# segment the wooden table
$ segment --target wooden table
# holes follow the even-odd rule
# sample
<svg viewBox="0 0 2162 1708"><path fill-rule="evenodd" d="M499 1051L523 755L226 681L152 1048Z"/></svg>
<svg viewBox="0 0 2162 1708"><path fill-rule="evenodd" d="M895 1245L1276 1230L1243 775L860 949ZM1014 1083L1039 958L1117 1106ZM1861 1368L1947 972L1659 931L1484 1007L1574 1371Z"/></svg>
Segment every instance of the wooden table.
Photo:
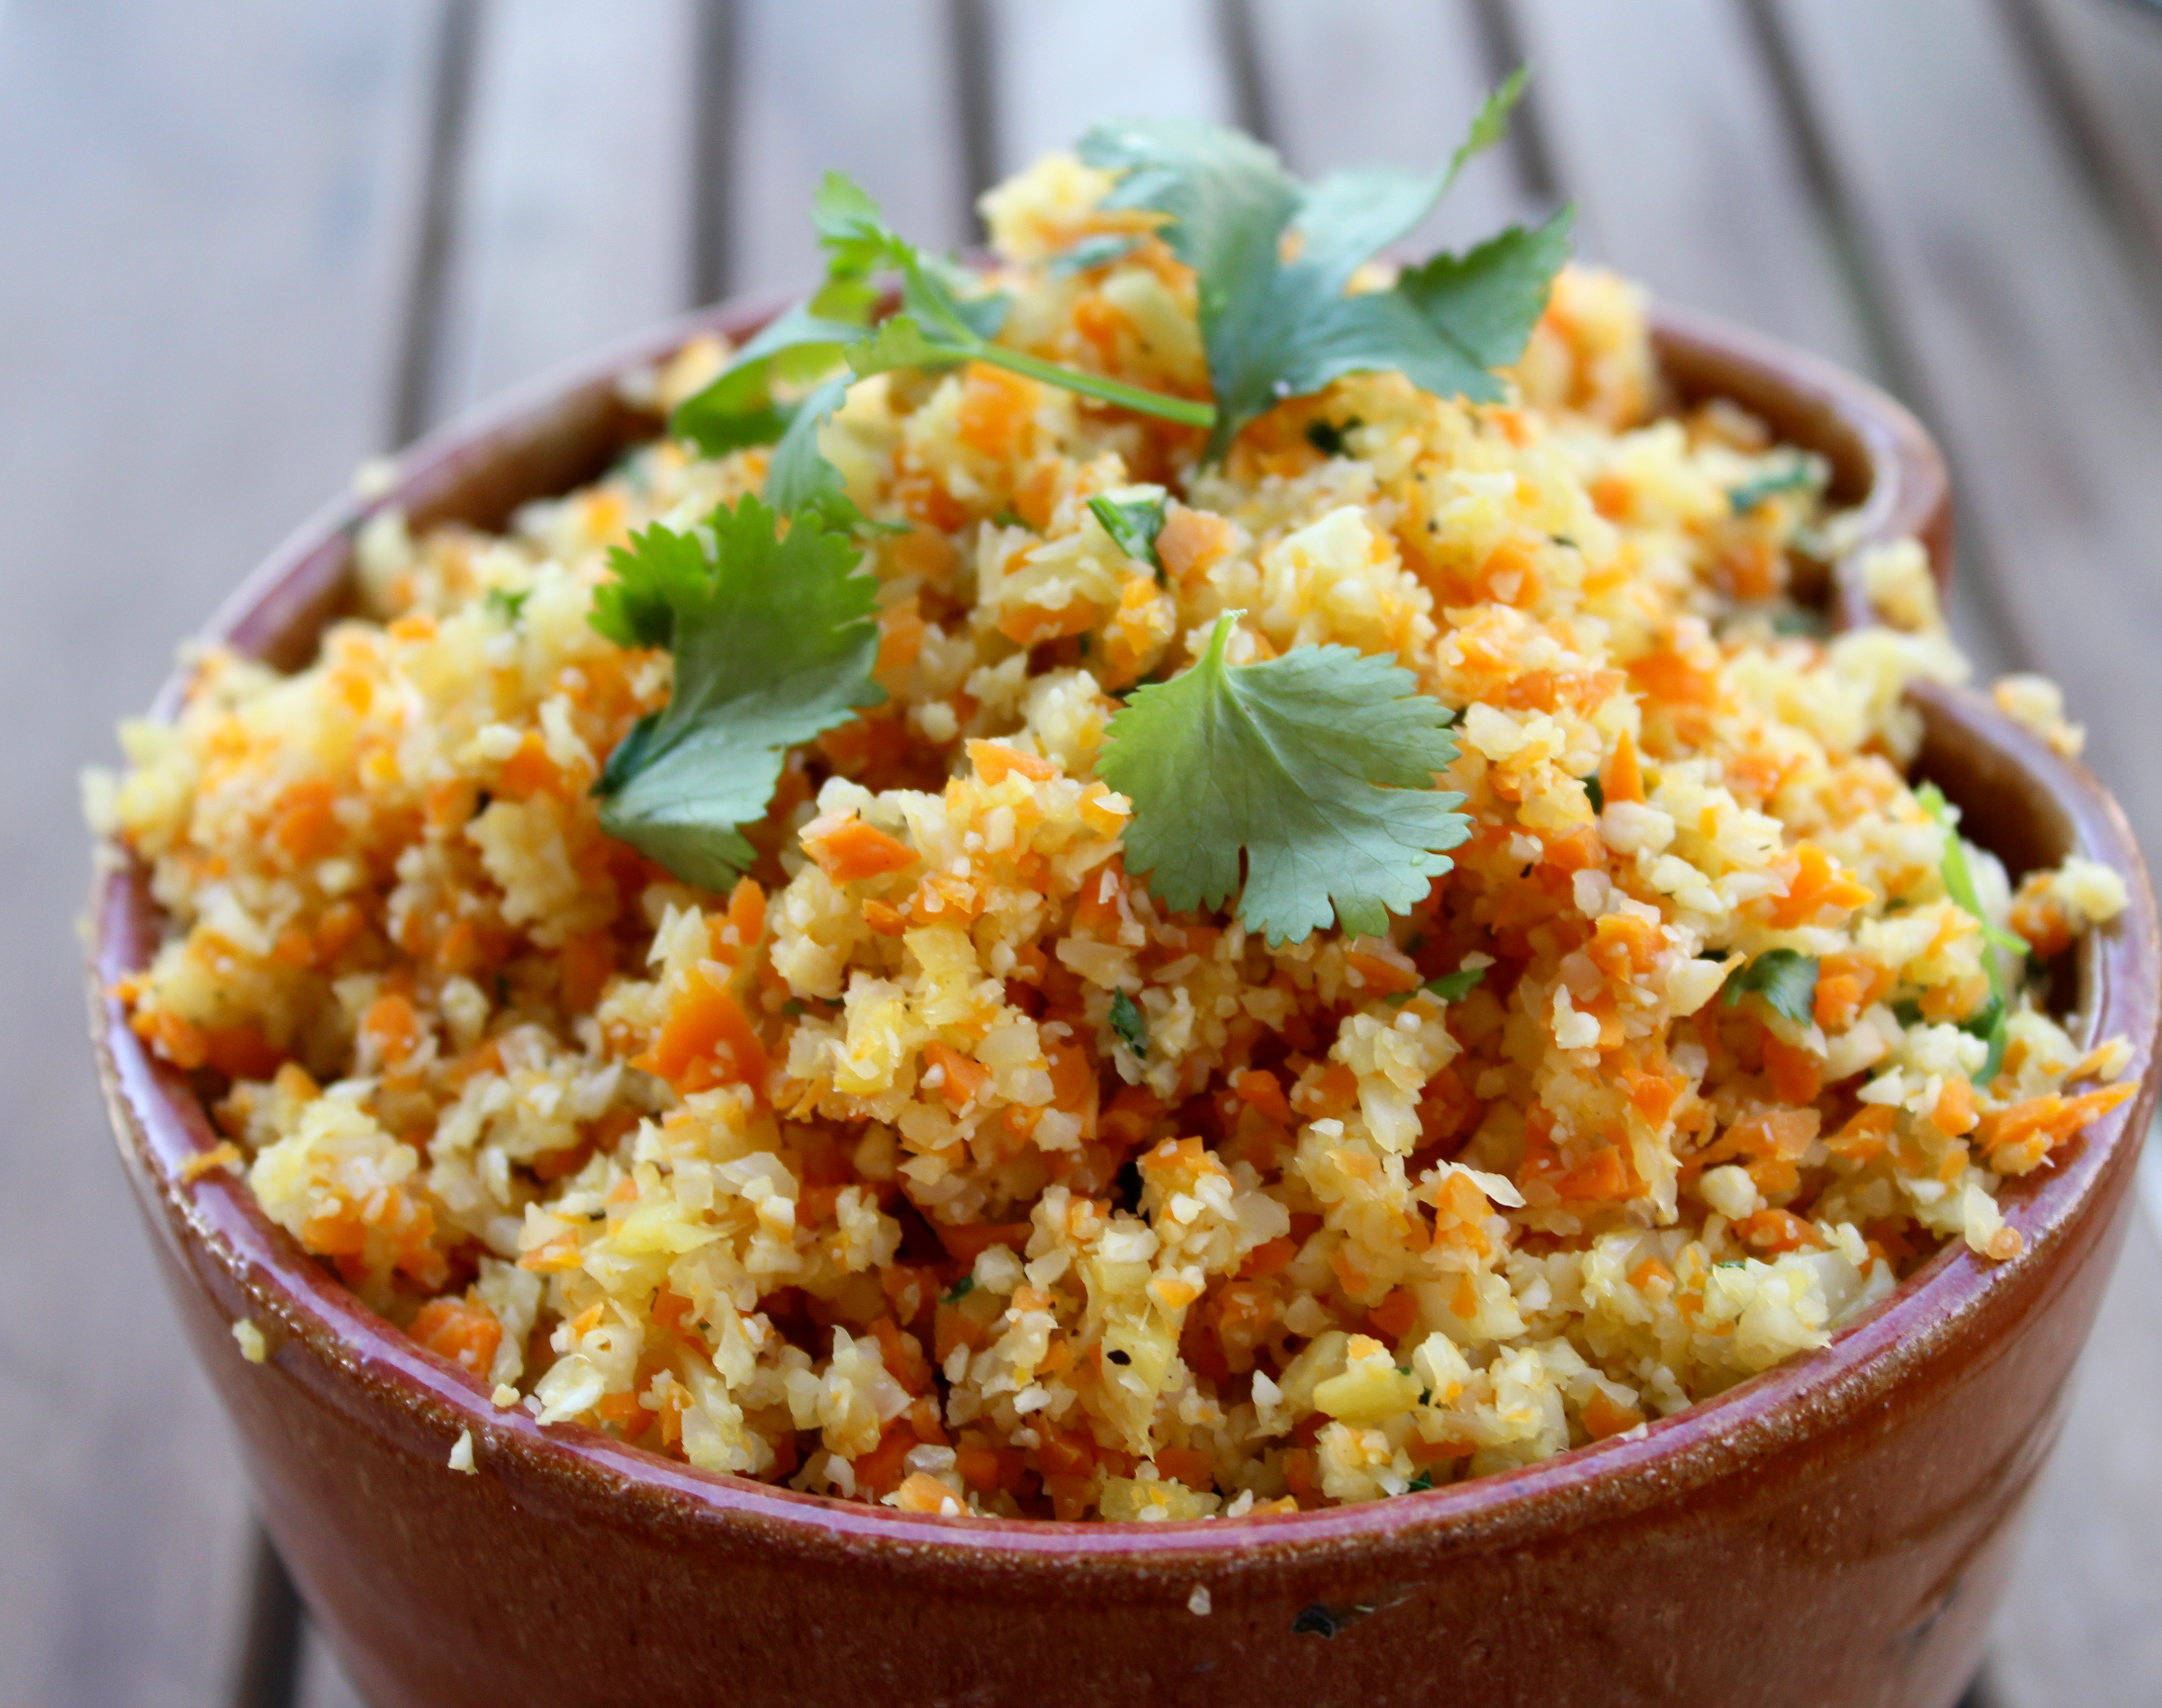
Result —
<svg viewBox="0 0 2162 1708"><path fill-rule="evenodd" d="M254 1532L235 1448L170 1321L106 1139L81 1037L73 930L86 868L72 798L79 765L112 759L112 719L144 703L184 635L278 535L377 452L559 359L697 299L804 282L814 266L805 201L826 166L856 174L919 238L968 241L973 192L1104 114L1183 110L1248 124L1308 173L1371 158L1429 163L1454 143L1480 91L1524 56L1538 75L1515 141L1473 169L1434 232L1456 238L1577 197L1586 248L1674 298L1759 325L1878 375L1932 421L1954 457L1965 509L1955 625L1983 671L2033 666L2059 677L2149 847L2162 847L2162 19L2117 0L0 0L0 689L5 885L18 923L0 979L13 1215L0 1249L0 1695L44 1705L352 1703ZM2162 1248L2143 1218L2104 1314L1979 1695L2007 1708L2152 1703L2162 1674Z"/></svg>

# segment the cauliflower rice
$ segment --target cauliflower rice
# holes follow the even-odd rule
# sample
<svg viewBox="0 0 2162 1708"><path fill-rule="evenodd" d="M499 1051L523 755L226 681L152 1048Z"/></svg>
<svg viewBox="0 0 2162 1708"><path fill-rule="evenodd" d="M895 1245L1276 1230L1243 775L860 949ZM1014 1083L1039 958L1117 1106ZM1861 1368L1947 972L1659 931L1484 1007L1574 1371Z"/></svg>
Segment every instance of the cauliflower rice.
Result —
<svg viewBox="0 0 2162 1708"><path fill-rule="evenodd" d="M1793 565L1836 544L1842 520L1795 488L1736 513L1730 492L1793 461L1731 405L1664 414L1639 294L1611 275L1564 272L1502 406L1437 400L1392 374L1352 378L1264 415L1216 470L1196 470L1197 435L983 366L859 383L824 443L865 514L909 525L865 547L881 588L880 708L791 755L749 876L728 896L692 891L599 828L589 790L611 748L669 694L668 654L619 649L587 623L610 545L760 489L764 449L705 460L664 439L582 492L527 507L503 538L376 517L358 549L367 617L332 624L313 666L290 677L220 651L202 657L176 723L127 726L125 776L92 780L92 818L149 866L168 939L123 993L137 1032L201 1082L261 1207L394 1323L544 1423L577 1423L700 1466L916 1512L1162 1520L1359 1502L1507 1470L1672 1413L1825 1341L1946 1241L2013 1256L1995 1194L2130 1092L2122 1042L2085 1052L2022 990L1999 1074L1982 1084L1991 945L1940 877L1946 838L1903 777L1919 735L1904 685L1962 676L1918 546L1877 552L1864 572L1885 625L1823 639L1787 594ZM1129 805L1093 772L1115 693L1183 667L1233 607L1235 661L1326 641L1395 658L1457 714L1470 841L1387 937L1267 944L1228 917L1167 915L1120 864ZM1097 207L1107 180L1061 156L986 198L1017 306L1005 339L1041 355L1191 396L1206 388L1190 276L1157 241L1090 269L1049 265L1082 238L1136 222ZM2049 957L2123 907L2123 880L2080 859L2023 883L1971 850L1984 909ZM1085 500L1169 489L1163 583L1111 543ZM1738 969L1783 948L1817 961L1808 1020L1721 996ZM2054 689L2029 677L1999 688L2005 708L2076 745ZM727 353L708 340L650 378L666 402L696 389ZM1111 1021L1115 992L1144 1017L1145 1054ZM1446 1002L1423 981L1476 969L1477 985Z"/></svg>

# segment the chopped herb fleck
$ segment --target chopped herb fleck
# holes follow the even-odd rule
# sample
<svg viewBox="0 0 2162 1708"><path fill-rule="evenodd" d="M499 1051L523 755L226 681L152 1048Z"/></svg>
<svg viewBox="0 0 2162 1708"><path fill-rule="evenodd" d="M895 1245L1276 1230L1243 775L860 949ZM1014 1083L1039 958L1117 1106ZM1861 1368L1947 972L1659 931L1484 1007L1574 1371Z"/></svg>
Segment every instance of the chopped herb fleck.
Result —
<svg viewBox="0 0 2162 1708"><path fill-rule="evenodd" d="M2025 959L2029 947L2023 938L1998 925L1984 911L1966 857L1966 845L1955 827L1948 802L1935 783L1926 783L1915 792L1919 804L1945 830L1945 849L1940 874L1948 896L1978 922L1987 944ZM1985 952L1983 958L1992 999L1982 1011L1961 1026L1986 1042L1988 1052L1976 1084L1985 1088L1996 1079L2008 1049L2009 1011L2003 970L1997 954Z"/></svg>
<svg viewBox="0 0 2162 1708"><path fill-rule="evenodd" d="M1603 786L1595 771L1580 780L1591 807L1595 813L1603 812L1605 804Z"/></svg>
<svg viewBox="0 0 2162 1708"><path fill-rule="evenodd" d="M1157 496L1120 499L1101 494L1089 499L1088 508L1118 549L1134 561L1149 566L1160 585L1165 579L1164 568L1156 550L1156 541L1165 524L1166 498L1159 492Z"/></svg>
<svg viewBox="0 0 2162 1708"><path fill-rule="evenodd" d="M1338 424L1319 418L1309 422L1305 431L1305 436L1310 445L1327 457L1340 457L1345 454L1346 446L1345 435L1364 424L1355 415Z"/></svg>
<svg viewBox="0 0 2162 1708"><path fill-rule="evenodd" d="M1110 1004L1109 1021L1113 1030L1136 1058L1146 1060L1149 1049L1149 1037L1146 1017L1139 1006L1126 991L1120 990L1114 992Z"/></svg>
<svg viewBox="0 0 2162 1708"><path fill-rule="evenodd" d="M972 1272L962 1277L949 1292L942 1296L941 1303L951 1304L957 1303L973 1291L977 1283Z"/></svg>
<svg viewBox="0 0 2162 1708"><path fill-rule="evenodd" d="M1731 512L1736 516L1745 515L1776 495L1799 491L1814 492L1824 487L1829 474L1821 459L1806 455L1794 458L1780 467L1755 477L1729 490Z"/></svg>
<svg viewBox="0 0 2162 1708"><path fill-rule="evenodd" d="M1745 995L1757 994L1772 1011L1800 1026L1813 1024L1813 1006L1819 972L1819 960L1788 948L1774 948L1755 958L1727 980L1723 1000L1727 1007L1737 1006Z"/></svg>
<svg viewBox="0 0 2162 1708"><path fill-rule="evenodd" d="M530 596L531 589L512 591L502 588L492 588L487 593L484 602L485 609L508 625L515 626L520 622L524 607Z"/></svg>

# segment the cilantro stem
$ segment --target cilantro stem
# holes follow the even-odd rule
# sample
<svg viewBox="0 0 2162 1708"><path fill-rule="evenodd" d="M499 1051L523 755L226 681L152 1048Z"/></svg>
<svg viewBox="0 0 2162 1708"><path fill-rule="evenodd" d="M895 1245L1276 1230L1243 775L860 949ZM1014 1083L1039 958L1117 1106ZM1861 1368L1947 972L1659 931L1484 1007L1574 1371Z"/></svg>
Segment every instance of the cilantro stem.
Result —
<svg viewBox="0 0 2162 1708"><path fill-rule="evenodd" d="M985 342L969 351L974 359L1107 403L1187 426L1206 428L1214 426L1218 415L1213 405L1141 389Z"/></svg>

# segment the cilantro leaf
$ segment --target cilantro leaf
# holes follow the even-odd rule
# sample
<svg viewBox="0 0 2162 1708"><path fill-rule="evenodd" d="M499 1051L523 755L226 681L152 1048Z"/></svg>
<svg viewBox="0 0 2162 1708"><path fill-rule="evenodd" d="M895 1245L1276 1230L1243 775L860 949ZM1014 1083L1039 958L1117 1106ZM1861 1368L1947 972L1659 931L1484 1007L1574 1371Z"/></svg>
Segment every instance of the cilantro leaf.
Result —
<svg viewBox="0 0 2162 1708"><path fill-rule="evenodd" d="M630 548L614 547L609 555L617 578L596 588L589 623L600 634L622 647L672 647L677 610L693 608L708 590L713 577L707 548L695 535L655 526L632 535Z"/></svg>
<svg viewBox="0 0 2162 1708"><path fill-rule="evenodd" d="M1420 175L1392 168L1360 168L1333 175L1308 191L1297 222L1304 253L1340 271L1345 279L1377 251L1407 237L1446 194L1469 161L1504 139L1512 112L1522 98L1528 79L1519 66L1484 100L1463 141L1438 174Z"/></svg>
<svg viewBox="0 0 2162 1708"><path fill-rule="evenodd" d="M844 401L849 379L845 370L824 379L799 398L784 398L776 385L807 383L840 368L848 346L864 335L870 300L844 278L835 280L809 305L791 308L754 337L713 381L676 407L669 430L712 457L760 443L776 445L765 485L767 501L782 514L815 506L836 528L870 528L845 492L841 475L818 450L817 433Z"/></svg>
<svg viewBox="0 0 2162 1708"><path fill-rule="evenodd" d="M1445 193L1468 158L1498 138L1522 86L1517 76L1487 101L1465 144L1445 166L1430 176L1377 169L1337 175L1309 189L1292 180L1272 150L1235 132L1189 119L1131 121L1096 128L1078 149L1087 164L1121 175L1106 205L1151 209L1169 217L1160 235L1197 274L1199 325L1218 410L1208 457L1219 459L1241 427L1285 398L1313 394L1347 373L1397 369L1432 394L1498 402L1505 393L1489 369L1516 359L1568 249L1570 208L1534 232L1512 229L1461 257L1439 254L1386 290L1346 294L1354 273L1377 250L1406 235Z"/></svg>
<svg viewBox="0 0 2162 1708"><path fill-rule="evenodd" d="M1825 484L1829 473L1820 459L1803 455L1756 476L1728 490L1731 513L1737 516L1747 514L1774 496L1788 492L1815 492Z"/></svg>
<svg viewBox="0 0 2162 1708"><path fill-rule="evenodd" d="M1789 948L1778 948L1753 958L1727 979L1723 997L1725 1006L1737 1006L1746 994L1759 995L1772 1011L1800 1026L1814 1024L1814 1001L1819 975L1819 959Z"/></svg>
<svg viewBox="0 0 2162 1708"><path fill-rule="evenodd" d="M1122 989L1114 991L1109 1007L1108 1020L1113 1031L1137 1059L1146 1059L1149 1051L1149 1035L1145 1015L1130 995Z"/></svg>
<svg viewBox="0 0 2162 1708"><path fill-rule="evenodd" d="M611 555L617 579L597 590L592 624L618 644L668 646L675 655L675 682L668 706L641 720L611 755L595 787L603 829L638 848L687 882L722 889L754 858L738 828L765 815L789 747L811 739L885 697L870 676L878 649L875 579L856 572L861 554L843 532L815 509L798 514L782 538L777 511L752 496L720 508L694 533L650 527Z"/></svg>
<svg viewBox="0 0 2162 1708"><path fill-rule="evenodd" d="M1160 494L1154 498L1117 499L1101 494L1089 499L1087 506L1115 546L1131 559L1150 566L1160 583L1164 580L1164 567L1156 551L1156 541L1165 524L1166 498Z"/></svg>
<svg viewBox="0 0 2162 1708"><path fill-rule="evenodd" d="M1055 258L1050 264L1049 271L1054 278L1069 278L1121 259L1139 248L1141 241L1138 237L1110 233L1099 233L1083 239Z"/></svg>
<svg viewBox="0 0 2162 1708"><path fill-rule="evenodd" d="M516 626L521 619L523 609L531 594L530 588L514 592L500 588L490 588L485 596L484 607L489 613L500 618L506 626Z"/></svg>
<svg viewBox="0 0 2162 1708"><path fill-rule="evenodd" d="M1544 308L1553 279L1569 255L1574 209L1566 206L1543 225L1530 230L1512 226L1460 257L1443 252L1403 274L1397 290L1412 302L1438 340L1480 370L1488 392L1499 390L1486 371L1517 361Z"/></svg>
<svg viewBox="0 0 2162 1708"><path fill-rule="evenodd" d="M864 321L823 316L812 305L800 305L782 313L749 341L711 383L678 405L671 417L670 431L691 441L708 455L717 456L746 447L774 442L797 416L802 407L776 397L776 383L807 384L838 368L847 346L862 336Z"/></svg>
<svg viewBox="0 0 2162 1708"><path fill-rule="evenodd" d="M1152 893L1174 911L1221 907L1240 885L1241 854L1246 869L1238 916L1272 943L1300 939L1335 920L1346 932L1381 935L1390 910L1406 911L1452 863L1444 853L1468 838L1461 795L1434 788L1435 775L1456 757L1447 708L1420 691L1410 671L1340 645L1301 646L1265 663L1230 666L1225 657L1239 611L1219 618L1204 657L1170 682L1139 689L1110 723L1097 770L1105 781L1132 800L1136 814L1125 843L1129 868L1149 873Z"/></svg>

